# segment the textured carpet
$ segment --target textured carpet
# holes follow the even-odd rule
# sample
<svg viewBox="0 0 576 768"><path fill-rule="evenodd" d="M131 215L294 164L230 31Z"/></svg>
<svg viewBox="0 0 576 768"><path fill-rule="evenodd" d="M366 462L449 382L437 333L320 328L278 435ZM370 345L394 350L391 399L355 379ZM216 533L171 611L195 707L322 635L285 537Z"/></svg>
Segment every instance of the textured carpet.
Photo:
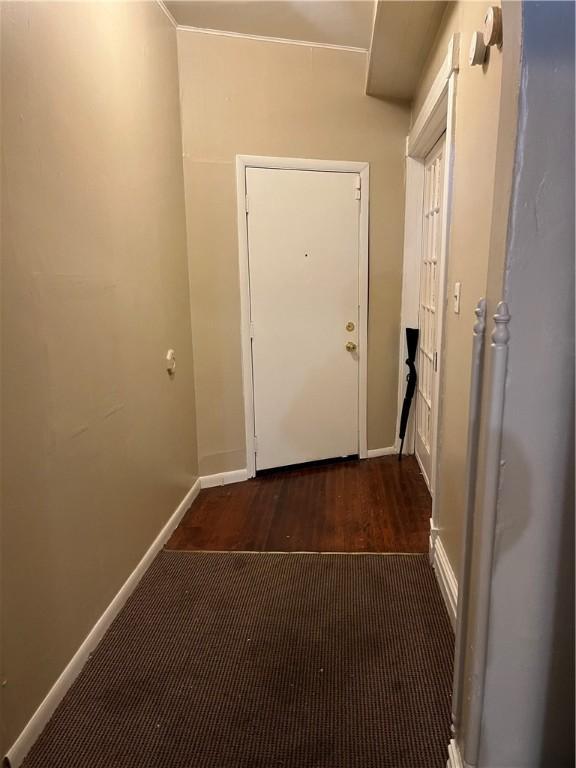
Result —
<svg viewBox="0 0 576 768"><path fill-rule="evenodd" d="M406 768L445 768L449 738L451 671L454 636L426 555L381 555L163 552L159 555L85 667L24 762L25 768Z"/></svg>

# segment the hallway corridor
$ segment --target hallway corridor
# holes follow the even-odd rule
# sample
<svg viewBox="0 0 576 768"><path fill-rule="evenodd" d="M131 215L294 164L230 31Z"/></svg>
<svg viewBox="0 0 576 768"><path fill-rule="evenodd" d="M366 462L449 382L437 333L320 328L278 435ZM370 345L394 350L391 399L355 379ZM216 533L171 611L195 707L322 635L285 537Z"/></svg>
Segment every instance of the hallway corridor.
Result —
<svg viewBox="0 0 576 768"><path fill-rule="evenodd" d="M0 0L0 359L0 768L574 768L574 407L575 3L455 0L84 0L77 2Z"/></svg>

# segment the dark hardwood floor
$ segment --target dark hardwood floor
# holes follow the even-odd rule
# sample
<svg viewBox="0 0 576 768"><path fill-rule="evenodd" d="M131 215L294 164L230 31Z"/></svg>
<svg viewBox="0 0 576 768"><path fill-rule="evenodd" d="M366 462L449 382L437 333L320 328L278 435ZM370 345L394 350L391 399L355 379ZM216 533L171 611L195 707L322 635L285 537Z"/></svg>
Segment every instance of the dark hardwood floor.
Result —
<svg viewBox="0 0 576 768"><path fill-rule="evenodd" d="M431 497L414 457L404 457L400 463L395 455L375 459L343 461L272 471L245 482L202 490L166 545L167 550L361 552L396 552L419 553L428 551L429 521L431 510Z"/></svg>

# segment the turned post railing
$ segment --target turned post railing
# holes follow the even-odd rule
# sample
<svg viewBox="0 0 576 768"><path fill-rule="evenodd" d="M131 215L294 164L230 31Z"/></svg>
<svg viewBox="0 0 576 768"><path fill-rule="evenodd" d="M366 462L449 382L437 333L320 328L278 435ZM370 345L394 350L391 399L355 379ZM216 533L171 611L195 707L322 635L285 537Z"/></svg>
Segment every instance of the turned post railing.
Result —
<svg viewBox="0 0 576 768"><path fill-rule="evenodd" d="M492 335L491 353L490 397L486 415L482 417L486 425L486 435L482 495L479 524L479 554L475 609L472 625L472 643L467 643L468 648L473 645L470 673L468 677L470 686L464 755L466 765L473 768L478 765L487 654L495 532L500 474L502 438L507 371L510 316L506 302L500 302L493 318L495 325Z"/></svg>
<svg viewBox="0 0 576 768"><path fill-rule="evenodd" d="M471 378L469 400L465 507L461 554L461 563L458 584L457 616L456 623L452 707L452 730L455 735L460 727L465 653L467 637L467 620L469 600L470 574L473 538L473 525L478 459L478 450L482 388L486 301L482 297L479 301L475 310L476 321L473 329Z"/></svg>

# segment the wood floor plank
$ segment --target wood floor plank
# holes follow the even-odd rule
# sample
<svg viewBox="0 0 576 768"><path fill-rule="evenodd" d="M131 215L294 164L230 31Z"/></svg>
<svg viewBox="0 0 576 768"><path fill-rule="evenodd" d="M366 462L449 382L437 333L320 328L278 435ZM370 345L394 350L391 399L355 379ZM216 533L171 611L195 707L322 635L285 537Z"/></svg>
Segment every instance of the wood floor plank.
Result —
<svg viewBox="0 0 576 768"><path fill-rule="evenodd" d="M167 544L169 550L362 552L427 552L432 499L414 457L404 457L400 463L395 456L364 460L348 460L267 472L246 482L202 490Z"/></svg>

